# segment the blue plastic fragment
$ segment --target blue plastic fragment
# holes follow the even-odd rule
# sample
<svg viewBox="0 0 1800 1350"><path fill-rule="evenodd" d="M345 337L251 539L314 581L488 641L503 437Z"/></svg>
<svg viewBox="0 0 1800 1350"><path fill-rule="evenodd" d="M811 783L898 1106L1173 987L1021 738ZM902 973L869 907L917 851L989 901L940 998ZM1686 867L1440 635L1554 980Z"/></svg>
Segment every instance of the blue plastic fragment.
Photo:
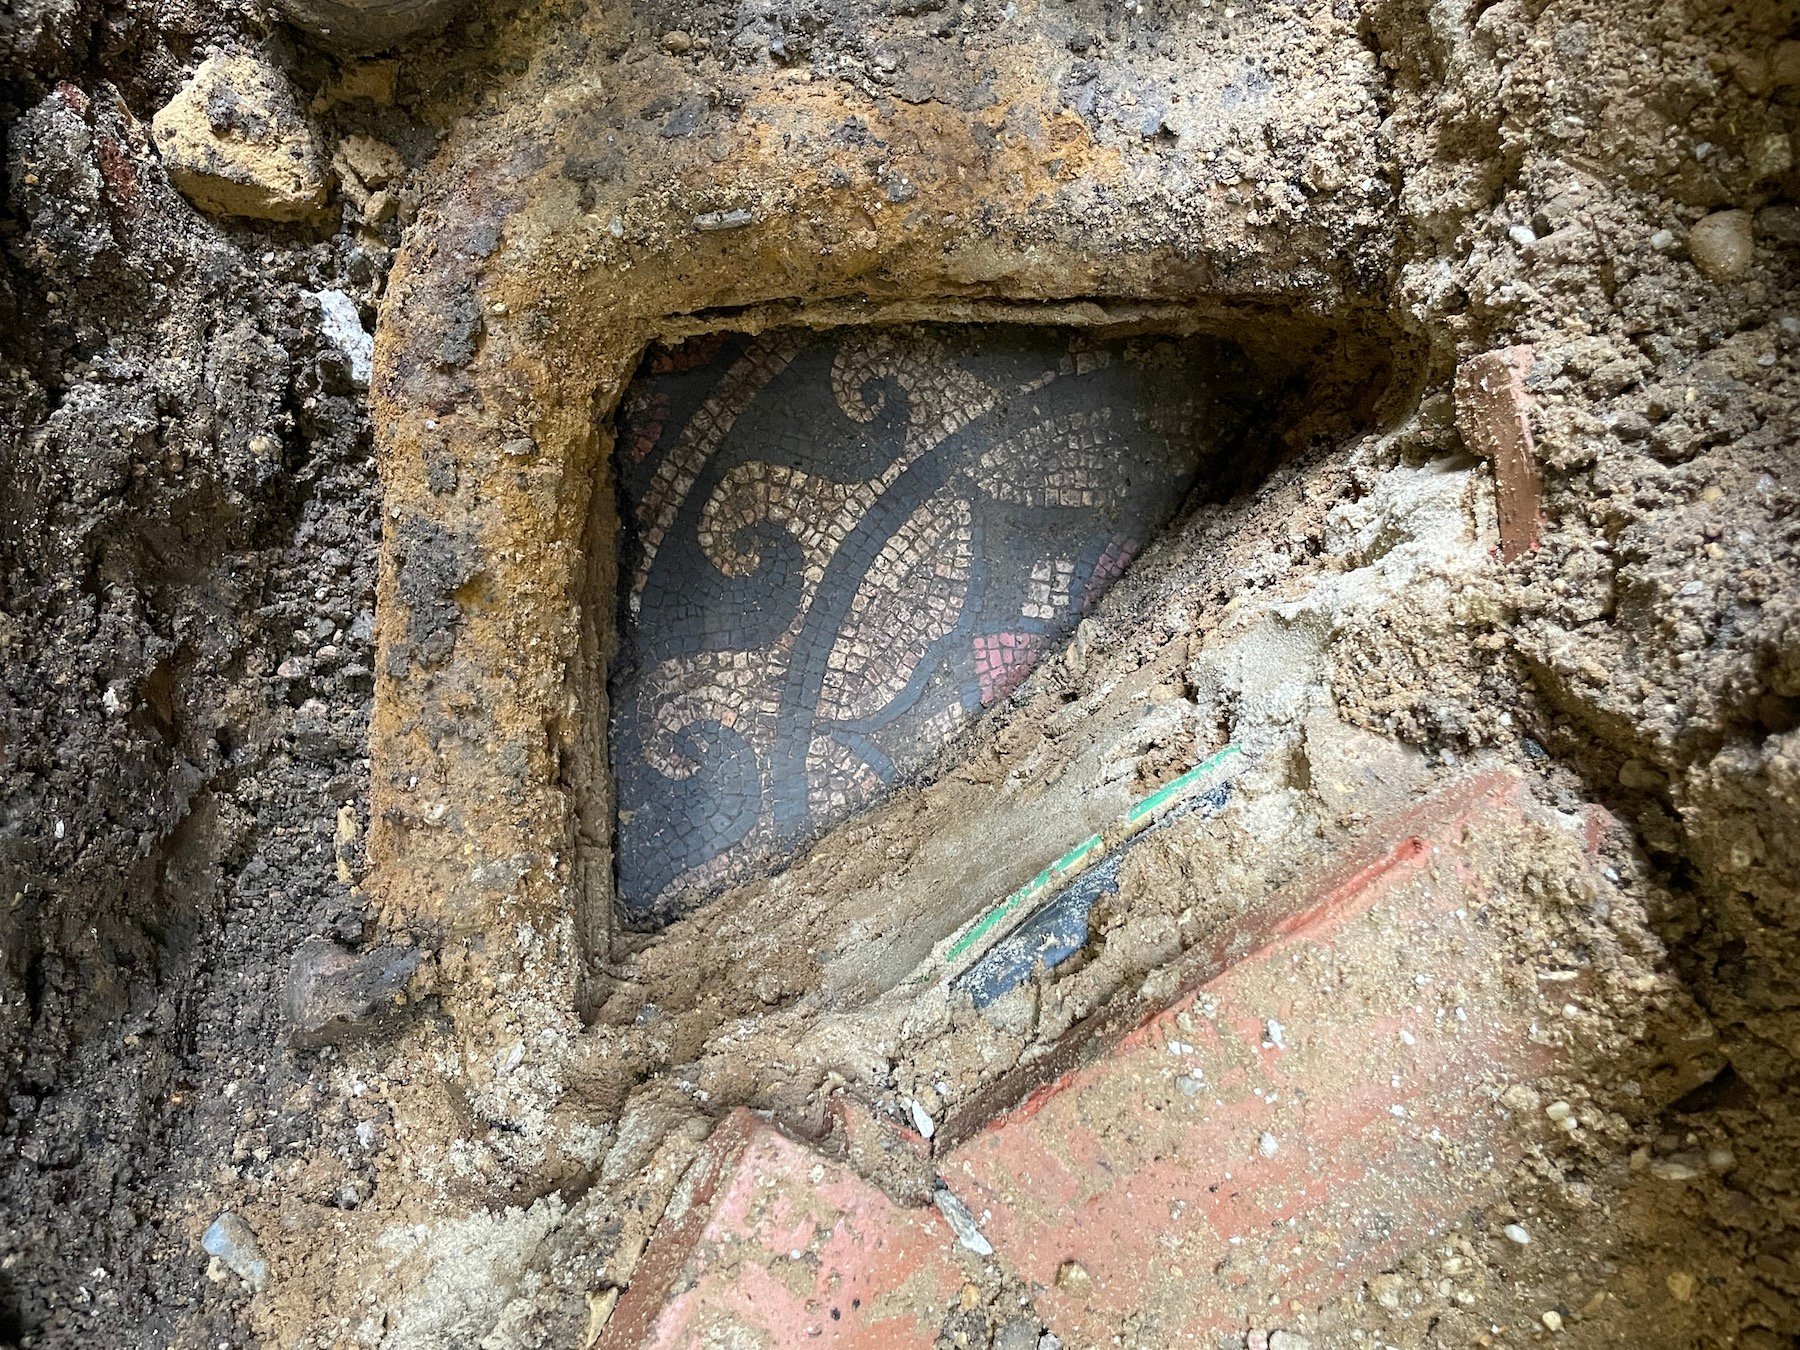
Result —
<svg viewBox="0 0 1800 1350"><path fill-rule="evenodd" d="M977 1008L985 1007L1028 978L1037 963L1050 970L1079 950L1087 940L1091 912L1101 896L1116 892L1122 853L1095 865L1026 919L1015 932L1005 938L962 976L957 983L969 991Z"/></svg>
<svg viewBox="0 0 1800 1350"><path fill-rule="evenodd" d="M1029 979L1037 969L1051 970L1079 951L1087 942L1092 911L1102 896L1117 892L1119 871L1128 853L1178 820L1197 814L1205 819L1221 809L1231 788L1228 780L1180 804L1160 821L1084 871L1031 914L1019 926L953 982L953 988L969 992L976 1008L984 1008Z"/></svg>

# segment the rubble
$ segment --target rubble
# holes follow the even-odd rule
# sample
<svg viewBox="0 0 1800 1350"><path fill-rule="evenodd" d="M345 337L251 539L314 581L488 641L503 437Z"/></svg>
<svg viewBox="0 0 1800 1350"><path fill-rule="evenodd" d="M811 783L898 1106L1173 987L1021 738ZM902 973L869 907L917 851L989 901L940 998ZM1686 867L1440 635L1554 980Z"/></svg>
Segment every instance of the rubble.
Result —
<svg viewBox="0 0 1800 1350"><path fill-rule="evenodd" d="M1539 1010L1520 1034L1580 1051L1575 1070L1480 1084L1482 1111L1528 1149L1495 1157L1496 1197L1333 1292L1245 1294L1220 1345L1498 1345L1559 1335L1573 1344L1785 1344L1800 1331L1793 1239L1796 867L1795 416L1800 378L1791 94L1800 46L1770 8L1383 3L1149 11L935 4L493 6L388 61L344 61L357 6L313 5L310 37L216 0L25 5L0 32L10 234L0 255L0 783L0 1334L43 1344L384 1342L529 1350L596 1339L692 1196L690 1163L740 1107L803 1153L796 1194L837 1167L941 1228L934 1183L998 1114L1231 968L1269 897L1471 764L1519 773L1559 848L1515 840L1492 887L1411 944L1366 934L1376 967L1449 934L1496 953L1482 973ZM1300 353L1329 376L1268 421L1281 432L1135 562L1075 640L928 773L695 921L652 937L614 922L604 738L586 729L612 633L604 446L645 342L783 324L1023 322L1163 331L1193 324ZM1207 825L1146 837L1058 954L983 1011L924 965L939 942L1130 804L1241 733L1256 765ZM297 222L185 210L135 109L162 107L207 58L250 51L288 82L341 194ZM1053 1298L1108 1297L1102 1260L1060 1251L1043 1290L1013 1271L1001 1212L968 1215L992 1256L955 1244L929 1332L947 1344L1027 1344ZM1378 986L1405 1013L1371 1042L1370 1137L1427 1120L1391 1083L1481 1017L1451 958ZM1529 548L1457 406L1459 365L1530 346L1499 423L1529 433L1542 527ZM1339 988L1323 1014L1257 1000L1230 1029L1247 1065L1285 1064L1360 1005ZM305 1023L414 941L431 951L400 989L293 1041L282 988L312 938ZM1175 1114L1239 1090L1186 1028L1150 1067ZM1305 1122L1261 1119L1220 1133L1232 1178L1306 1160ZM244 1217L276 1278L255 1292L219 1258L197 1279L194 1240L221 1211ZM1159 1247L1154 1268L1229 1301L1240 1275ZM1355 1245L1308 1210L1278 1217L1325 1267ZM382 330L365 396L352 333L311 297ZM785 1280L815 1272L774 1245Z"/></svg>
<svg viewBox="0 0 1800 1350"><path fill-rule="evenodd" d="M275 222L318 223L324 221L329 189L327 170L312 130L286 77L268 64L250 56L224 55L207 59L152 122L154 140L171 182L201 209L219 215Z"/></svg>

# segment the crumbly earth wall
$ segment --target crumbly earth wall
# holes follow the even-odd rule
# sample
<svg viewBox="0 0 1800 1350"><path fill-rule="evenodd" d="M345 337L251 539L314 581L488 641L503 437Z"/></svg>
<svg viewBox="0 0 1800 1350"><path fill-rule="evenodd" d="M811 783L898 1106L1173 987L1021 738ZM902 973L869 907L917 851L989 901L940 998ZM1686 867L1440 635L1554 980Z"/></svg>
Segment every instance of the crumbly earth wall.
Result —
<svg viewBox="0 0 1800 1350"><path fill-rule="evenodd" d="M580 1344L713 1116L743 1102L814 1130L834 1089L953 1115L1009 1063L1093 1012L1134 1005L1200 930L1185 895L1266 895L1355 830L1362 804L1335 799L1318 764L1364 754L1398 795L1474 756L1514 762L1554 805L1605 804L1623 825L1607 849L1619 896L1565 904L1555 858L1515 858L1521 950L1576 947L1620 971L1612 1022L1587 1026L1597 1076L1555 1088L1613 1122L1579 1147L1535 1153L1510 1190L1541 1236L1503 1278L1475 1254L1422 1252L1324 1324L1402 1344L1474 1344L1559 1305L1584 1343L1780 1345L1800 1329L1800 595L1798 47L1788 6L1552 3L833 4L494 7L394 55L358 58L314 48L252 3L24 0L0 13L0 115L5 118L0 337L0 1345ZM569 542L582 537L603 441L592 406L671 311L784 299L794 276L826 274L831 296L906 300L952 276L969 305L1123 297L1270 305L1388 356L1390 399L1310 438L1252 492L1196 513L1136 568L1088 630L926 786L654 944L613 932L539 881L501 940L442 839L494 847L581 827L486 802L494 759L472 756L450 836L400 810L401 757L372 783L370 750L478 722L500 660L499 595L556 634L530 676L547 700L582 654L568 557L496 558L479 506L443 524L509 446L558 447L536 485ZM1247 735L1267 765L1215 842L1153 859L1081 967L1004 1025L891 995L904 967L867 959L895 915L924 914L955 874L940 821L1037 828L982 808L1010 783L1103 777L1118 754L1151 783L1195 740ZM151 120L210 54L247 55L282 73L336 180L324 210L285 224L204 214L173 187ZM1542 548L1507 568L1488 559L1483 470L1460 453L1449 389L1461 358L1526 342L1548 521ZM294 1045L281 991L313 938L421 952L404 1004L338 1045ZM1689 1041L1696 1090L1647 1114L1625 1092L1646 1026ZM274 1272L257 1294L198 1248L222 1210L247 1214ZM329 314L335 292L380 340L373 391ZM338 147L359 136L394 149L391 190L372 194ZM444 674L427 706L405 702L402 633ZM1728 1158L1690 1186L1658 1184L1646 1159ZM1117 748L1139 726L1116 699L1168 709L1168 740ZM965 1338L983 1340L1017 1290L979 1289ZM480 433L424 445L426 412L440 405ZM873 131L892 108L929 137L888 145ZM1271 658L1311 673L1301 690L1257 681ZM384 547L387 611L408 626L376 631Z"/></svg>

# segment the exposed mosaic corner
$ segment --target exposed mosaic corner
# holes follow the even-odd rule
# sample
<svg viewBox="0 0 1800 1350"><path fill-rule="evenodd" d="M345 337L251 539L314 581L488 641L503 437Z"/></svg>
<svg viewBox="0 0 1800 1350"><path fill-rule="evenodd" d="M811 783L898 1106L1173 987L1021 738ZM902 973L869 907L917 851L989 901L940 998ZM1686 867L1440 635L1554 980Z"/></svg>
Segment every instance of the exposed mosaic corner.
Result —
<svg viewBox="0 0 1800 1350"><path fill-rule="evenodd" d="M1046 328L918 325L708 337L653 351L622 403L616 458L626 532L620 657L614 668L611 748L619 795L618 897L629 921L660 922L722 888L764 874L922 768L985 708L1008 695L1070 631L1236 441L1258 400L1254 370L1234 346L1217 338L1099 338Z"/></svg>

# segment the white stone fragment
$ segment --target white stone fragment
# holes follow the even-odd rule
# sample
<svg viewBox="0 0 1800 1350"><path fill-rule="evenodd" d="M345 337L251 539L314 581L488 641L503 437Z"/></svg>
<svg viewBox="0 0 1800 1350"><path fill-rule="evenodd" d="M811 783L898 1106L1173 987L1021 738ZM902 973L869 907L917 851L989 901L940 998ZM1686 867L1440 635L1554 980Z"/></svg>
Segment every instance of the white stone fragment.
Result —
<svg viewBox="0 0 1800 1350"><path fill-rule="evenodd" d="M973 1216L964 1204L948 1190L940 1186L933 1191L934 1203L964 1247L979 1256L986 1257L992 1255L994 1249L978 1228Z"/></svg>
<svg viewBox="0 0 1800 1350"><path fill-rule="evenodd" d="M343 352L350 362L352 380L358 387L367 388L371 380L374 339L363 326L358 308L350 296L342 291L333 289L312 293L322 310L324 334Z"/></svg>
<svg viewBox="0 0 1800 1350"><path fill-rule="evenodd" d="M935 1132L935 1123L932 1117L917 1100L908 1097L907 1106L917 1132L925 1139L930 1140Z"/></svg>

